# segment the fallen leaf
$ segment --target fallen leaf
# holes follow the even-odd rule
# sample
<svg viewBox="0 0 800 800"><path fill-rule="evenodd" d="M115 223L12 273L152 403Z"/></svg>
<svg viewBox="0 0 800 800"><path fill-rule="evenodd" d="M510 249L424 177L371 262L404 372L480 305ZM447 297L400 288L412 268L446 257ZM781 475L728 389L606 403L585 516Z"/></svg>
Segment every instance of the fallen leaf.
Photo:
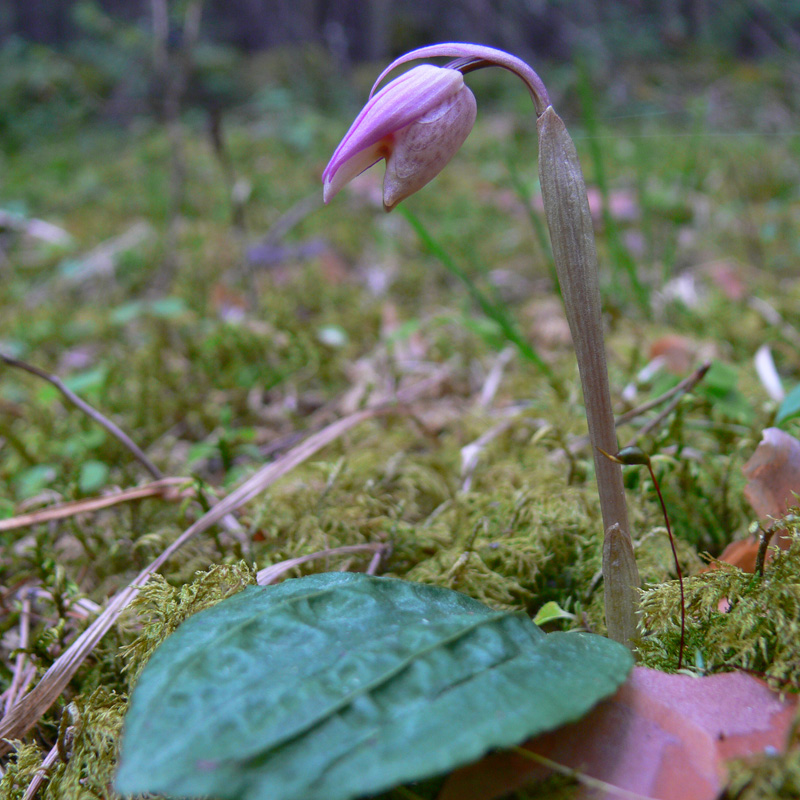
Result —
<svg viewBox="0 0 800 800"><path fill-rule="evenodd" d="M762 434L762 440L751 457L742 469L748 482L744 489L745 496L753 509L762 520L779 518L785 515L789 506L798 504L796 494L800 492L800 441L786 432L774 427L765 429ZM779 533L772 541L783 549L788 549L792 537Z"/></svg>
<svg viewBox="0 0 800 800"><path fill-rule="evenodd" d="M749 537L745 539L731 542L723 551L717 560L737 567L746 572L754 572L759 545L759 541L757 537ZM708 567L702 570L704 572L711 570L716 562L712 562Z"/></svg>
<svg viewBox="0 0 800 800"><path fill-rule="evenodd" d="M725 784L727 760L784 750L798 700L793 696L782 699L760 680L742 672L699 677L682 674L668 674L637 666L629 679L613 697L601 703L581 721L527 741L524 748L612 786L656 800L714 800ZM454 772L446 782L437 800L490 800L531 781L549 776L549 769L518 753L506 751L491 755L474 764ZM580 786L576 798L619 798L619 793Z"/></svg>
<svg viewBox="0 0 800 800"><path fill-rule="evenodd" d="M695 341L683 336L671 334L660 337L651 343L649 350L649 356L651 360L659 358L665 369L670 372L677 375L684 375L688 372L699 362L711 360L717 356L717 349L713 344Z"/></svg>

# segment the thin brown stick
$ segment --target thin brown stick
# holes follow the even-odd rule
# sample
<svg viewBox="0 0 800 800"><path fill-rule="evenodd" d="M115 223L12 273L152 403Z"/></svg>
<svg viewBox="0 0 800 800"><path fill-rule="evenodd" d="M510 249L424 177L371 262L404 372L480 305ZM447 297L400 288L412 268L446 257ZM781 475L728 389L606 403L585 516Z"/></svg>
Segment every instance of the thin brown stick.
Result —
<svg viewBox="0 0 800 800"><path fill-rule="evenodd" d="M45 758L27 788L23 796L22 800L32 800L36 795L42 784L48 778L48 773L57 761L59 756L58 745L54 745Z"/></svg>
<svg viewBox="0 0 800 800"><path fill-rule="evenodd" d="M329 548L313 553L283 561L260 570L257 574L256 579L258 585L263 586L275 583L279 577L295 567L313 560L346 554L369 552L374 553L370 563L371 568L376 558L379 562L390 548L386 543L363 543L365 544L350 545L334 548Z"/></svg>
<svg viewBox="0 0 800 800"><path fill-rule="evenodd" d="M23 361L6 356L0 353L0 358L6 365L19 368L45 380L55 387L68 400L104 428L132 453L135 458L139 461L156 481L161 481L164 477L163 473L157 468L137 445L114 423L79 397L66 386L61 379ZM220 522L224 527L241 541L244 539L241 527L235 517L226 515Z"/></svg>
<svg viewBox="0 0 800 800"><path fill-rule="evenodd" d="M759 528L761 535L754 570L754 574L763 577L764 570L769 543L777 530L774 525L766 529Z"/></svg>
<svg viewBox="0 0 800 800"><path fill-rule="evenodd" d="M656 397L620 415L615 418L615 428L619 428L645 413L661 405L671 399L677 397L678 399L693 389L695 385L703 379L711 366L711 362L705 362L692 373L671 389ZM569 450L573 454L590 444L589 436L581 436L570 441ZM666 413L662 412L656 419L658 425L674 409L675 404ZM640 431L637 436L645 435ZM651 425L652 421L648 421L647 425ZM624 446L634 446L630 443ZM653 429L649 428L647 432Z"/></svg>
<svg viewBox="0 0 800 800"><path fill-rule="evenodd" d="M639 430L623 448L632 447L636 445L639 440L657 428L675 409L681 401L685 393L687 393L704 377L711 365L711 362L706 362L688 378L678 385L682 386L681 390L662 411Z"/></svg>
<svg viewBox="0 0 800 800"><path fill-rule="evenodd" d="M91 513L123 503L136 501L152 497L158 497L171 500L181 500L196 493L190 488L183 490L179 487L188 487L191 483L191 478L166 478L137 487L124 490L105 496L90 498L62 503L32 512L0 520L0 532L21 528L67 518L84 513Z"/></svg>
<svg viewBox="0 0 800 800"><path fill-rule="evenodd" d="M661 405L675 396L681 396L692 390L696 384L700 382L711 367L711 361L706 361L692 373L681 381L675 386L661 395L624 413L616 418L615 425L618 427L647 412Z"/></svg>
<svg viewBox="0 0 800 800"><path fill-rule="evenodd" d="M127 586L112 597L106 608L51 666L36 686L14 706L10 713L0 719L0 756L11 750L10 739L18 739L25 735L58 698L85 659L116 621L121 613L151 576L192 537L208 529L234 510L253 499L280 478L351 429L365 421L401 408L403 404L415 401L431 389L441 384L450 374L446 368L438 373L408 388L398 392L394 401L357 411L332 423L322 430L311 435L276 461L264 466L189 527Z"/></svg>
<svg viewBox="0 0 800 800"><path fill-rule="evenodd" d="M23 590L22 608L20 615L20 628L19 651L16 657L12 681L6 695L3 714L7 714L14 705L18 696L24 692L26 680L26 673L25 666L27 658L26 650L29 643L31 604L29 590Z"/></svg>
<svg viewBox="0 0 800 800"><path fill-rule="evenodd" d="M600 779L593 777L548 758L526 748L518 746L510 749L518 755L538 763L559 774L572 778L591 789L595 789L628 800L654 800L649 797L629 790L623 789Z"/></svg>
<svg viewBox="0 0 800 800"><path fill-rule="evenodd" d="M155 480L161 480L164 476L137 445L114 423L83 400L66 386L61 379L21 360L10 357L0 353L0 360L8 366L18 368L36 376L46 381L52 385L70 402L99 424L130 451Z"/></svg>

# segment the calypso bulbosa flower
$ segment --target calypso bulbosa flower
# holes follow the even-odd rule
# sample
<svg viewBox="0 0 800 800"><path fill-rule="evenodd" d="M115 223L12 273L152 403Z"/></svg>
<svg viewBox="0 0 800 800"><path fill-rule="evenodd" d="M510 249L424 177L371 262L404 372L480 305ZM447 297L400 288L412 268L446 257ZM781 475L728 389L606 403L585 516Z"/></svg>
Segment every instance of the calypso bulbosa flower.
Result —
<svg viewBox="0 0 800 800"><path fill-rule="evenodd" d="M606 364L595 240L585 185L576 149L563 123L551 105L546 89L537 74L523 61L503 51L474 44L445 43L417 49L395 60L378 78L367 105L354 122L323 173L325 203L329 201L350 179L385 157L384 206L389 210L433 179L450 160L471 130L475 117L475 101L462 76L481 67L498 66L515 73L526 84L536 109L539 146L539 175L556 268L579 367L604 526L604 555L603 568L608 636L631 646L636 632L636 613L639 578L631 544L621 467L600 453L618 451ZM456 59L441 67L425 65L415 67L374 95L375 88L396 66L416 59L443 57Z"/></svg>
<svg viewBox="0 0 800 800"><path fill-rule="evenodd" d="M382 159L386 160L383 199L387 211L435 178L461 146L472 129L476 116L476 101L459 71L425 64L415 67L393 81L372 97L356 119L334 154L323 175L324 199L326 203L351 179Z"/></svg>

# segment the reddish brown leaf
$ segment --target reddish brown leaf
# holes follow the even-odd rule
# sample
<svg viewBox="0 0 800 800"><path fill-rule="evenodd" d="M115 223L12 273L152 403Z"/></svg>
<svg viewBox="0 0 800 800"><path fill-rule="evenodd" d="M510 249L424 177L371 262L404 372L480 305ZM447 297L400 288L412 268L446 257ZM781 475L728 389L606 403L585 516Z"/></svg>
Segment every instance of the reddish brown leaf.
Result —
<svg viewBox="0 0 800 800"><path fill-rule="evenodd" d="M715 800L725 783L725 760L784 750L798 698L782 699L759 680L743 672L700 677L681 674L671 675L637 666L628 682L581 721L528 741L523 747L565 766L624 790L657 800ZM489 800L548 774L547 769L517 753L501 751L454 773L447 781L437 800ZM613 792L583 787L576 796L586 798L618 798Z"/></svg>
<svg viewBox="0 0 800 800"><path fill-rule="evenodd" d="M794 493L800 493L800 441L778 428L768 428L763 431L762 439L753 455L743 467L743 472L748 481L744 491L745 496L756 513L764 520L783 516L790 506L799 503ZM790 541L789 536L776 536L773 542L784 549L788 548Z"/></svg>
<svg viewBox="0 0 800 800"><path fill-rule="evenodd" d="M739 540L730 543L719 556L719 561L728 563L739 568L744 571L749 572L754 572L759 546L759 540L755 537L748 537L747 539ZM713 569L716 562L712 562L709 566L701 571L705 572Z"/></svg>
<svg viewBox="0 0 800 800"><path fill-rule="evenodd" d="M663 360L664 368L673 374L684 375L700 362L711 360L717 355L717 348L710 342L700 342L675 334L669 334L661 337L652 342L649 348L649 356L651 360L659 357Z"/></svg>

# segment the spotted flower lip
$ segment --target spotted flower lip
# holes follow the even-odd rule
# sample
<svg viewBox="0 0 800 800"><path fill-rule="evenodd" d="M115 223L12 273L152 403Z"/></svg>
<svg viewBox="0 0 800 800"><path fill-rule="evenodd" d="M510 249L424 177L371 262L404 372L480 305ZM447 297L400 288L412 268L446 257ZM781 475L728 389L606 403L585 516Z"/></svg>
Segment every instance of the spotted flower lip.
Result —
<svg viewBox="0 0 800 800"><path fill-rule="evenodd" d="M389 210L432 180L443 169L463 143L473 126L477 111L475 99L458 70L424 64L413 68L390 83L369 100L334 153L323 174L323 196L326 204L353 178L382 159L387 161L384 183L384 207Z"/></svg>

